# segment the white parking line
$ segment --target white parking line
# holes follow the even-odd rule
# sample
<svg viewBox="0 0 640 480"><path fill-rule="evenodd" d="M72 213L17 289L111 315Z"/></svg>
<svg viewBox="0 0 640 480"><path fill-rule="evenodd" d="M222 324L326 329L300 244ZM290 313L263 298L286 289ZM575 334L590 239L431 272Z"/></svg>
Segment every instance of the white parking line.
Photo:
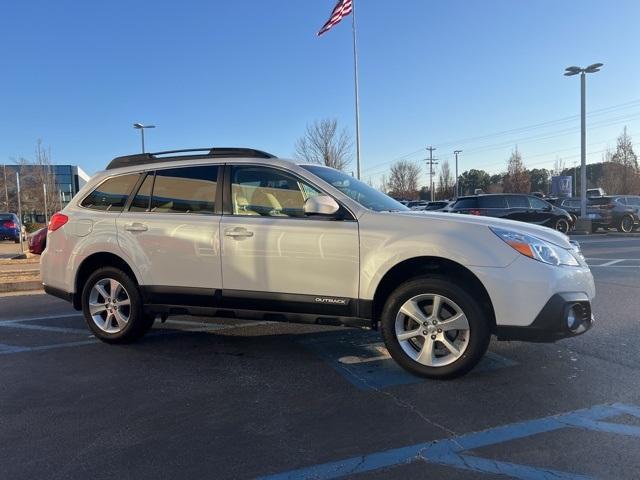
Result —
<svg viewBox="0 0 640 480"><path fill-rule="evenodd" d="M35 317L28 317L5 319L0 319L0 323L4 323L11 322L11 323L18 322L27 322L43 320L60 319L82 317L82 313L74 313L72 314L68 314L50 315Z"/></svg>
<svg viewBox="0 0 640 480"><path fill-rule="evenodd" d="M617 260L612 260L602 264L601 264L597 266L604 267L611 266L624 261L623 259L619 259Z"/></svg>

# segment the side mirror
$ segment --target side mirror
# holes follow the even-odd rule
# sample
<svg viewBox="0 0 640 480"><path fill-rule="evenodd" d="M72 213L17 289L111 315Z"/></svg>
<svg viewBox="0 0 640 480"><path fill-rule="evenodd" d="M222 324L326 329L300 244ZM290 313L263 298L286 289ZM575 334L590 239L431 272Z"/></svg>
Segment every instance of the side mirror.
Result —
<svg viewBox="0 0 640 480"><path fill-rule="evenodd" d="M304 211L305 215L317 215L330 216L336 214L339 209L338 203L331 197L324 195L318 195L307 199L304 205Z"/></svg>
<svg viewBox="0 0 640 480"><path fill-rule="evenodd" d="M546 206L545 206L543 210L546 211L552 211L553 207L552 205L548 205Z"/></svg>

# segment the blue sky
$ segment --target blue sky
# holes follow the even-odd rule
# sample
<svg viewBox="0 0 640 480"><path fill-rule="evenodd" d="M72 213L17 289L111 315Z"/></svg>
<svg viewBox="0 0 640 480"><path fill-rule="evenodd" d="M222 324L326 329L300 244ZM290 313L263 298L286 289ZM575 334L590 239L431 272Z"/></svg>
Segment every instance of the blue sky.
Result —
<svg viewBox="0 0 640 480"><path fill-rule="evenodd" d="M37 137L51 147L55 162L78 164L90 173L102 169L112 157L139 151L139 135L130 127L133 122L153 123L159 126L146 137L149 150L213 146L251 146L289 158L308 121L332 116L353 132L353 90L350 22L343 22L321 38L314 36L334 6L334 0L138 1L111 0L104 2L35 0L4 3L0 12L0 56L3 66L0 78L0 162L11 162L11 157L31 157ZM461 167L500 171L516 143L528 167L551 167L557 155L570 166L579 158L579 79L562 77L564 66L605 62L602 72L588 77L589 161L598 161L604 148L615 145L615 138L626 124L640 146L640 60L637 30L640 19L640 3L636 0L395 0L355 0L359 23L363 178L377 180L396 158L425 159L423 148L432 143L440 160L452 159L452 150L462 148Z"/></svg>

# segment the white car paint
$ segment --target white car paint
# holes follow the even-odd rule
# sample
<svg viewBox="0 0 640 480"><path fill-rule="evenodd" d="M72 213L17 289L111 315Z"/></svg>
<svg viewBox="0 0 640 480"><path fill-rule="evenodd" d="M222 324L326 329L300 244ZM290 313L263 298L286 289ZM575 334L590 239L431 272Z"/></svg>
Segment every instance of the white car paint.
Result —
<svg viewBox="0 0 640 480"><path fill-rule="evenodd" d="M88 210L79 206L79 202L100 182L111 175L155 169L157 165L122 168L100 173L91 179L63 211L69 218L69 222L55 232L49 233L41 264L43 284L68 293L76 293L75 276L82 261L94 253L110 252L126 260L140 285L157 285L301 294L372 300L380 281L389 270L402 261L418 257L438 257L456 262L475 274L488 292L495 311L497 325L525 326L530 324L553 294L565 292L584 293L591 301L595 295L593 279L586 264L576 267L550 266L523 256L507 245L490 230L489 226L498 226L538 237L566 249L572 248L566 236L549 228L500 219L434 212L376 212L369 210L310 172L291 162L277 160L235 159L189 161L188 166L226 163L267 165L286 170L304 179L340 203L354 215L355 222L320 222L308 219L219 216L193 216L186 214L111 213ZM229 231L243 228L253 232L252 238L227 237ZM128 232L125 226L143 222L148 229L143 232ZM161 168L186 166L183 161L162 162Z"/></svg>

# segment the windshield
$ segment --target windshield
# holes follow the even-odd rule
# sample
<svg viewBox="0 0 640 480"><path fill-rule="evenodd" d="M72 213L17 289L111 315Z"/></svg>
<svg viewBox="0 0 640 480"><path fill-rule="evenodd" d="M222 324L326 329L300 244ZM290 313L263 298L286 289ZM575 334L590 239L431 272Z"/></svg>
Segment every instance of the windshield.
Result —
<svg viewBox="0 0 640 480"><path fill-rule="evenodd" d="M302 167L327 182L337 189L366 208L376 211L407 211L410 209L385 194L358 180L353 177L332 168L318 165L302 165Z"/></svg>

